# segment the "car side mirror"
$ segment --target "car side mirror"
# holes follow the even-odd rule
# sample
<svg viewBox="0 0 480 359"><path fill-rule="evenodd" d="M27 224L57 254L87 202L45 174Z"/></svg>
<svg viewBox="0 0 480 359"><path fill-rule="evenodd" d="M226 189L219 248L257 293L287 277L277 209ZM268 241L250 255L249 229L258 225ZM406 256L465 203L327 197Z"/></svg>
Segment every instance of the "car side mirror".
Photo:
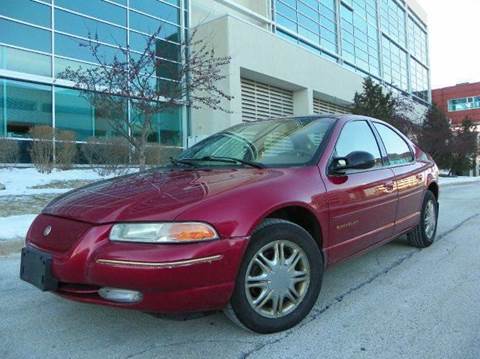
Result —
<svg viewBox="0 0 480 359"><path fill-rule="evenodd" d="M344 174L348 170L366 170L375 167L375 157L371 154L367 152L361 151L352 152L345 157L338 157L334 158L330 167L331 173L336 174Z"/></svg>

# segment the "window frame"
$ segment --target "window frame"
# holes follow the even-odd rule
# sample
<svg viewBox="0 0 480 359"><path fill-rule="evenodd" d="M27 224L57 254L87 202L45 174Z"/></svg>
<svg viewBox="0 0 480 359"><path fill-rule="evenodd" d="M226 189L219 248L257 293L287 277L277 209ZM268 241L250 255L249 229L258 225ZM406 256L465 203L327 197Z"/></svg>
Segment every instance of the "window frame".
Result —
<svg viewBox="0 0 480 359"><path fill-rule="evenodd" d="M380 141L381 145L382 154L387 164L384 168L396 168L400 167L409 166L416 163L416 158L414 149L413 149L409 140L405 135L392 126L387 123L376 120L371 120L371 126L378 137L378 141ZM389 159L387 150L383 139L379 132L375 126L375 124L382 125L390 129L400 137L404 142L407 146L411 154L412 160L406 163L398 164L391 164Z"/></svg>
<svg viewBox="0 0 480 359"><path fill-rule="evenodd" d="M325 171L327 176L336 176L330 173L330 168L333 160L337 145L339 139L344 129L348 124L361 121L366 122L371 131L374 137L378 147L381 156L382 166L376 167L370 169L362 170L346 170L344 175L353 175L365 173L374 171L383 170L389 167L388 158L382 141L373 125L371 120L367 118L359 118L347 121L346 121L339 130L339 134L335 140L334 144L333 149L330 154Z"/></svg>

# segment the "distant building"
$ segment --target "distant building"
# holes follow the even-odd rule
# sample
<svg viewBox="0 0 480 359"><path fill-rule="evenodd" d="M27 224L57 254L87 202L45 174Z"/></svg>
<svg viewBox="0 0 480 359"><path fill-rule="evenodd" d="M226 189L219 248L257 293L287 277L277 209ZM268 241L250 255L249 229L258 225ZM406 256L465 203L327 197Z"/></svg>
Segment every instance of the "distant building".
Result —
<svg viewBox="0 0 480 359"><path fill-rule="evenodd" d="M436 104L439 108L443 110L454 126L461 125L462 121L467 117L478 124L480 127L480 82L475 83L467 83L459 84L454 86L437 89L432 90L432 102Z"/></svg>
<svg viewBox="0 0 480 359"><path fill-rule="evenodd" d="M480 82L475 83L468 83L458 84L454 86L432 90L432 102L442 109L449 119L453 127L459 127L464 119L468 118L476 124L476 129L479 135L479 149L480 147ZM480 174L480 153L477 158L475 168L471 174L476 175Z"/></svg>

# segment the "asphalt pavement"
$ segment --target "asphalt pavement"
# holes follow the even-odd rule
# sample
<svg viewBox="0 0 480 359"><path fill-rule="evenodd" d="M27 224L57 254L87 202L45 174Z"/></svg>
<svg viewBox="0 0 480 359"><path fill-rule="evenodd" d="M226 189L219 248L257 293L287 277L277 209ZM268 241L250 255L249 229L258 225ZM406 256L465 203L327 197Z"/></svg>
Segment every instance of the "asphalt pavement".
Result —
<svg viewBox="0 0 480 359"><path fill-rule="evenodd" d="M440 197L441 209L437 242L430 248L423 250L410 248L403 237L363 256L339 265L327 271L319 300L310 315L299 325L291 330L273 335L258 335L239 329L220 313L186 321L157 318L144 313L71 302L47 293L43 293L18 279L19 255L0 257L0 358L250 358L442 358L480 359L480 183L445 186Z"/></svg>

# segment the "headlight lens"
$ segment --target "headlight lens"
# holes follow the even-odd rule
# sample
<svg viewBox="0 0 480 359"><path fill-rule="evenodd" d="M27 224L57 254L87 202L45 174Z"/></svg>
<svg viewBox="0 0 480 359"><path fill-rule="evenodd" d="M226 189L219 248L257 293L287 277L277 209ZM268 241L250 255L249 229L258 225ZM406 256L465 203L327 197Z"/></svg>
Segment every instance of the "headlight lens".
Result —
<svg viewBox="0 0 480 359"><path fill-rule="evenodd" d="M218 235L212 226L204 223L190 222L186 223L123 223L115 224L111 229L109 238L113 241L133 242L144 243L180 243L204 241L218 239Z"/></svg>

